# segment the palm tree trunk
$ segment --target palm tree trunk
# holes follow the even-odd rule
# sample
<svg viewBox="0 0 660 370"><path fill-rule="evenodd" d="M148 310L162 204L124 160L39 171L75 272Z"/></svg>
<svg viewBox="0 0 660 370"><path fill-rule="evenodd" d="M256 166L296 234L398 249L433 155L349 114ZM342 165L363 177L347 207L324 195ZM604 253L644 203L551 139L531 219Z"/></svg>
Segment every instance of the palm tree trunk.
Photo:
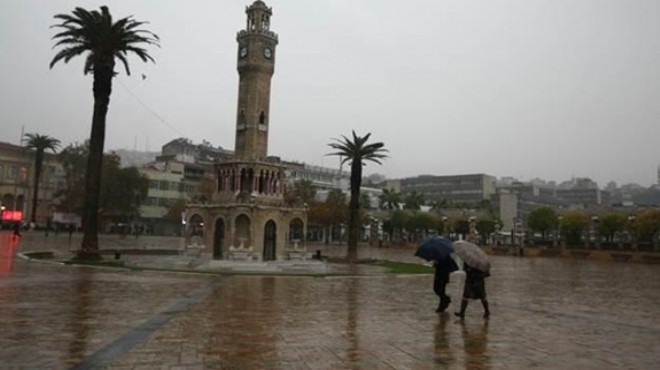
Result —
<svg viewBox="0 0 660 370"><path fill-rule="evenodd" d="M347 259L351 262L355 262L357 259L358 249L359 215L360 204L359 204L361 181L362 163L360 159L357 160L353 159L351 167L351 178L350 182L351 192L349 207L348 241Z"/></svg>
<svg viewBox="0 0 660 370"><path fill-rule="evenodd" d="M78 259L95 260L101 259L98 242L99 218L100 190L103 159L103 153L106 119L111 91L113 71L113 65L96 65L94 69L94 108L87 166L85 177L85 206L83 218L83 238L80 251L78 253Z"/></svg>
<svg viewBox="0 0 660 370"><path fill-rule="evenodd" d="M31 222L36 224L36 216L38 200L39 184L43 160L44 153L43 149L38 148L36 152L35 163L35 168L33 190L32 206L31 215Z"/></svg>

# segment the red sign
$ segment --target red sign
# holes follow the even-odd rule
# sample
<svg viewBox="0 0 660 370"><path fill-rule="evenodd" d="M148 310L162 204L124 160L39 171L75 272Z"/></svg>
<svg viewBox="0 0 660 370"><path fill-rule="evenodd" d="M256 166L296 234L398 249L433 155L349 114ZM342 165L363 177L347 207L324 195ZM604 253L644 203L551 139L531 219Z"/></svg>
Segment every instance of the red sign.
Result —
<svg viewBox="0 0 660 370"><path fill-rule="evenodd" d="M22 221L23 217L23 212L21 211L4 210L3 212L2 210L2 221Z"/></svg>

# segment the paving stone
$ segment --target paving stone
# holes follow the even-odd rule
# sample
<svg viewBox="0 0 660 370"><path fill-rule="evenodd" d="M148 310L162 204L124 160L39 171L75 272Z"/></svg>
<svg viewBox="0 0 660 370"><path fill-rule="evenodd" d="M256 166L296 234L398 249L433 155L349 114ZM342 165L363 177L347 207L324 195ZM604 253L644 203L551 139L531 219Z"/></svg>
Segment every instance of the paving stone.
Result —
<svg viewBox="0 0 660 370"><path fill-rule="evenodd" d="M447 313L435 314L437 299L432 292L432 275L391 277L366 269L360 271L372 276L328 278L265 276L235 276L218 279L212 276L102 269L46 264L13 257L20 251L69 248L68 237L27 237L18 244L11 242L8 233L0 233L0 314L3 326L0 332L0 369L47 369L72 368L119 344L125 345L99 367L111 369L538 369L656 369L660 361L660 269L655 265L542 258L492 257L492 275L486 282L492 313L491 320L484 320L479 302L471 302L463 322L451 314L458 307L463 276L454 274L447 290L454 300ZM361 256L416 262L409 249L362 249ZM324 255L341 255L346 249L332 246L323 250Z"/></svg>

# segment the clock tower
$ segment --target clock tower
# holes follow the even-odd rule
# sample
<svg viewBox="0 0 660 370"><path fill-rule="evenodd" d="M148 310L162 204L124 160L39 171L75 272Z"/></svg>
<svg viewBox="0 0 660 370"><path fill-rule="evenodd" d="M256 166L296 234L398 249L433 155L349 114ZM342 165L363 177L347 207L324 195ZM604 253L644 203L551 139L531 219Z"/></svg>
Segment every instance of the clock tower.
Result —
<svg viewBox="0 0 660 370"><path fill-rule="evenodd" d="M274 72L275 56L275 49L278 42L278 36L270 30L270 19L272 15L272 9L266 6L264 2L258 0L246 8L247 19L246 28L238 32L237 36L238 48L237 56L238 60L237 67L239 78L238 102L236 124L235 157L241 160L264 160L267 156L269 123L270 119L269 110L271 83L271 79Z"/></svg>
<svg viewBox="0 0 660 370"><path fill-rule="evenodd" d="M234 157L214 165L214 172L216 190L210 199L198 204L188 203L186 212L187 236L191 241L194 233L200 234L207 252L216 260L236 258L240 256L265 261L290 258L290 250L299 251L304 248L307 223L307 206L303 204L292 204L284 199L286 167L277 157L268 157L268 135L270 128L270 118L269 114L271 79L274 72L275 50L279 38L270 29L271 9L260 0L256 0L246 8L247 19L246 28L237 33L237 68L239 75L238 102L236 117L236 136Z"/></svg>

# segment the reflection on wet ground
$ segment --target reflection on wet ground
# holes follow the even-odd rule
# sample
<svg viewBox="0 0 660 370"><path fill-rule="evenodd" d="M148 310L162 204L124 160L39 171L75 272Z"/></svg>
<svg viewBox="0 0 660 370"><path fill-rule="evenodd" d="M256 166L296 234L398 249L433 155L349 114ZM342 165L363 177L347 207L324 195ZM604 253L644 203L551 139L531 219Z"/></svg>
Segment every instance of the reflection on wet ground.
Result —
<svg viewBox="0 0 660 370"><path fill-rule="evenodd" d="M377 276L321 278L299 277L249 276L216 277L200 275L134 272L55 265L8 258L16 252L43 247L38 238L12 245L2 232L0 242L0 316L4 325L0 334L0 368L59 369L97 365L113 369L168 368L268 369L557 369L653 369L660 361L660 268L656 265L613 263L545 258L494 257L492 276L486 280L493 318L485 322L479 303L473 302L468 308L465 321L456 320L450 313L435 314L436 300L432 292L432 276ZM364 250L361 256L411 260L409 250ZM454 274L447 290L457 303L463 276ZM341 247L323 253L342 253Z"/></svg>

